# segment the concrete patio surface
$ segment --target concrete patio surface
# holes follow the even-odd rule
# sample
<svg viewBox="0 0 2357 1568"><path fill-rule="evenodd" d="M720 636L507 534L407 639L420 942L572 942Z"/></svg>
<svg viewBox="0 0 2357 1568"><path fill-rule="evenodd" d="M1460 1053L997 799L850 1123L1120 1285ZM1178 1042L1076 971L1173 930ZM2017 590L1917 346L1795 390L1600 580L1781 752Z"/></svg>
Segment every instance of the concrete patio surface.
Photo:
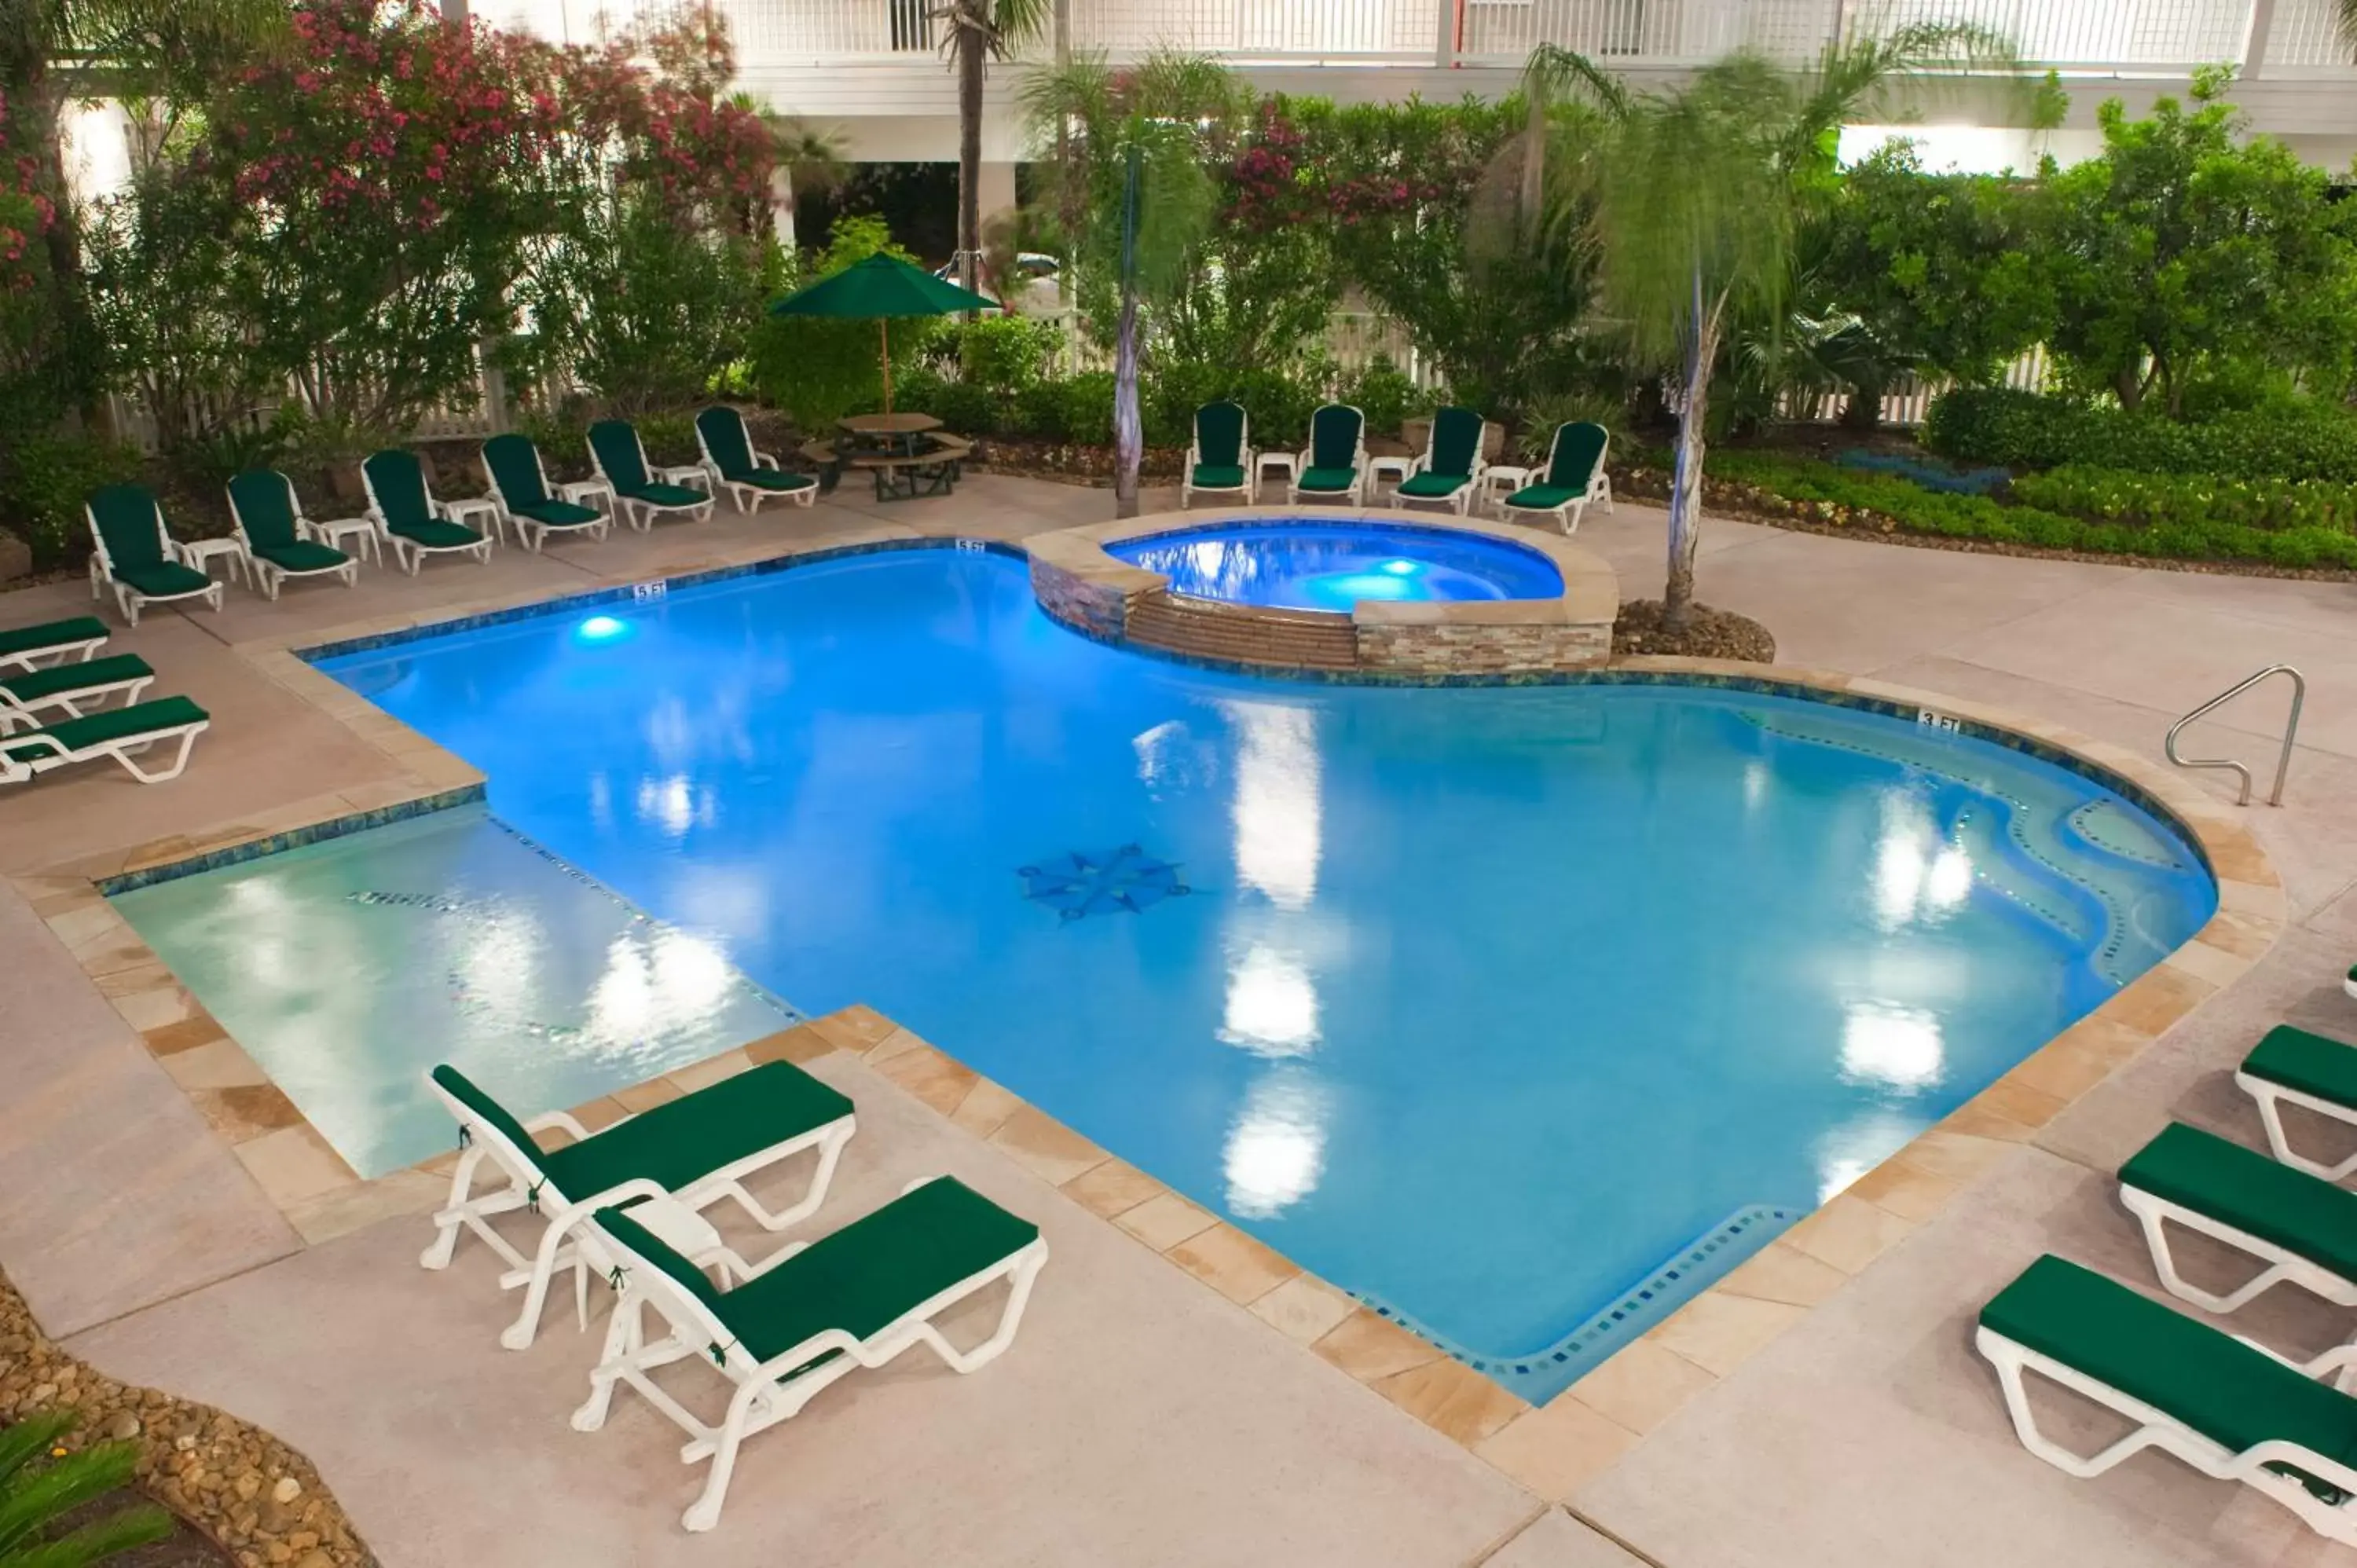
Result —
<svg viewBox="0 0 2357 1568"><path fill-rule="evenodd" d="M0 1060L22 1091L0 1114L0 1260L49 1331L107 1372L221 1404L268 1427L313 1458L386 1563L759 1563L1491 1564L1495 1568L1826 1568L2053 1563L2085 1568L2357 1563L2268 1501L2147 1454L2098 1481L2074 1482L2021 1450L1970 1334L1977 1305L2044 1250L2153 1289L2139 1233L2111 1197L2110 1172L2172 1116L2258 1144L2257 1118L2226 1075L2261 1029L2282 1019L2357 1039L2357 1006L2338 990L2357 936L2357 585L2225 577L1896 547L1713 521L1703 540L1700 596L1768 623L1786 660L1999 703L2157 758L2174 716L2268 662L2298 663L2311 682L2286 806L2244 813L2284 879L2293 927L2266 959L2062 1115L1971 1176L1963 1197L1812 1312L1751 1330L1774 1341L1718 1380L1663 1383L1596 1444L1563 1511L1279 1335L845 1056L813 1065L856 1098L863 1122L823 1225L879 1203L910 1176L945 1169L1042 1224L1054 1253L1014 1350L965 1380L922 1355L829 1391L801 1418L748 1443L721 1529L690 1543L677 1522L700 1477L677 1463L675 1433L626 1392L600 1434L568 1430L594 1350L554 1305L540 1344L520 1355L496 1346L508 1306L478 1245L440 1275L415 1267L426 1227L415 1212L303 1247L65 950L0 884L0 950L10 953ZM96 768L0 796L0 873L24 876L92 854L385 785L399 765L273 686L231 644L524 594L556 595L794 546L945 534L1008 538L1110 516L1107 492L978 475L953 497L877 507L865 496L522 555L406 577L368 567L361 589L295 588L275 607L232 587L226 614L162 612L119 638L217 715L183 780L150 789ZM1578 534L1620 572L1624 597L1659 592L1662 514L1627 503ZM2268 689L2191 733L2192 749L2242 757L2267 787L2284 695ZM2281 1289L2234 1324L2290 1349L2347 1338L2357 1323ZM84 591L72 583L0 596L0 626L81 610Z"/></svg>

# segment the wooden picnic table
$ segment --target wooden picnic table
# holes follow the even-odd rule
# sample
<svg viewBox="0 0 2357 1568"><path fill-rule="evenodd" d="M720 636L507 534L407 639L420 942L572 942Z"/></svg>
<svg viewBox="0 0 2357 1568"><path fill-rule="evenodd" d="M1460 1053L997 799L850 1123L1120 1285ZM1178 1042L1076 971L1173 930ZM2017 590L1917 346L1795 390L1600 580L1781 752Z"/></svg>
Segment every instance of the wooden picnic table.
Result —
<svg viewBox="0 0 2357 1568"><path fill-rule="evenodd" d="M831 444L813 440L804 447L802 456L837 475L848 469L871 473L878 501L951 493L973 446L963 437L940 433L940 420L923 413L852 415L837 422L845 435Z"/></svg>

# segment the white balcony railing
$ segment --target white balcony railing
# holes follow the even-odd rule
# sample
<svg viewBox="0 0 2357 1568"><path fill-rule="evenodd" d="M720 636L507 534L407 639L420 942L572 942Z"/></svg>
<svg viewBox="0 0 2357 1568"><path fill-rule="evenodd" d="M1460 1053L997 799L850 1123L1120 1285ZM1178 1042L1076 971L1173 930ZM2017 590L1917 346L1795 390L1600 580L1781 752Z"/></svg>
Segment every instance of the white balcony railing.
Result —
<svg viewBox="0 0 2357 1568"><path fill-rule="evenodd" d="M1238 62L1518 65L1536 44L1553 43L1620 66L1691 66L1747 46L1783 59L1806 59L1837 34L1926 20L1970 20L2012 40L2025 61L2082 73L2178 74L2197 64L2245 62L2255 49L2268 76L2349 75L2354 52L2339 32L2336 0L2274 0L2263 48L2253 38L2255 0L1067 0L1067 44L1131 60L1157 46L1210 53ZM914 61L935 53L942 25L931 16L939 0L706 0L726 14L746 75L821 68L838 61ZM594 42L669 0L474 0L483 19L573 43Z"/></svg>
<svg viewBox="0 0 2357 1568"><path fill-rule="evenodd" d="M1071 23L1075 48L1101 48L1118 59L1162 46L1242 59L1344 59L1396 57L1429 61L1435 57L1443 6L1453 0L1071 0Z"/></svg>

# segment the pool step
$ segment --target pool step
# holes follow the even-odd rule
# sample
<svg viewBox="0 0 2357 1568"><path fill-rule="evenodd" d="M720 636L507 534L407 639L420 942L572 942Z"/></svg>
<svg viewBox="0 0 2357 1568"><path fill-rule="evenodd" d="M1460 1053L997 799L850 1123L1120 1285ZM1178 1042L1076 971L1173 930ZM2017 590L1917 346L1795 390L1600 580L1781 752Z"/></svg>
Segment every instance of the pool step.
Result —
<svg viewBox="0 0 2357 1568"><path fill-rule="evenodd" d="M1355 631L1349 617L1318 612L1245 607L1163 593L1147 593L1129 602L1125 630L1129 640L1194 657L1248 663L1331 669L1353 669L1358 663Z"/></svg>

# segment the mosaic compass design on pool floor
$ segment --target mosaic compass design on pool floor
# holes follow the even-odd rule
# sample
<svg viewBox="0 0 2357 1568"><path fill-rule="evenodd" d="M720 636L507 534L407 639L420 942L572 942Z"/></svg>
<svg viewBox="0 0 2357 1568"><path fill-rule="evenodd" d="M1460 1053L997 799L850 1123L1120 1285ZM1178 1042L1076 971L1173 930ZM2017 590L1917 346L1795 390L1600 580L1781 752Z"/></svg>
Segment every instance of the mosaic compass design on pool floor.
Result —
<svg viewBox="0 0 2357 1568"><path fill-rule="evenodd" d="M1193 890L1181 879L1178 864L1154 859L1134 843L1100 854L1067 853L1039 865L1017 868L1024 884L1023 897L1056 909L1066 922L1090 915L1124 911L1137 913L1168 898L1188 895Z"/></svg>

